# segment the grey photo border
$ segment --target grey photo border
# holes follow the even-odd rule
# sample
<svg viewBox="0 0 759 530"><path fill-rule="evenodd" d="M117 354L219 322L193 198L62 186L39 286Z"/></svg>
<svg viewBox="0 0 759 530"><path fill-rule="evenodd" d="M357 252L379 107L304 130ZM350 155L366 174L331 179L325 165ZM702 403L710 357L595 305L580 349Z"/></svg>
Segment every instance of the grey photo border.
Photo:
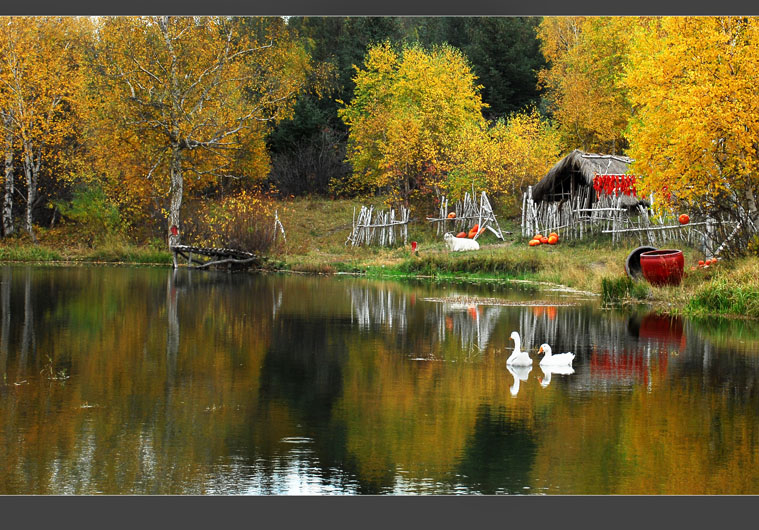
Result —
<svg viewBox="0 0 759 530"><path fill-rule="evenodd" d="M23 496L0 496L0 516L5 528L51 528L59 525L81 528L128 528L155 527L212 529L221 525L265 528L322 527L392 528L397 527L502 527L518 525L545 527L559 525L572 528L631 528L675 524L678 528L691 525L715 527L728 521L734 524L753 519L757 500L750 496L571 496L440 496L418 497L393 496L315 497L83 496ZM0 5L0 15L211 15L436 16L650 15L759 15L759 2L747 0L724 0L720 2L701 0L639 0L633 3L611 3L598 0L545 0L519 1L469 0L465 2L449 0L386 0L374 3L363 3L352 0L279 0L275 1L219 0L212 2L193 0L132 0L126 3L107 3L100 0L27 0Z"/></svg>

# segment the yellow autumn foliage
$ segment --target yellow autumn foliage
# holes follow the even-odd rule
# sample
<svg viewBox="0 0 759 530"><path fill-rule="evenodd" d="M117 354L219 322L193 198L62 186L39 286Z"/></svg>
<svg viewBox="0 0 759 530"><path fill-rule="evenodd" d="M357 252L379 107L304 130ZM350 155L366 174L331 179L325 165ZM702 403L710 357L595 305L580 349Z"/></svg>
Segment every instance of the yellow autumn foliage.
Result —
<svg viewBox="0 0 759 530"><path fill-rule="evenodd" d="M473 183L476 189L486 190L491 193L516 197L526 186L534 184L542 178L558 159L562 150L559 132L550 122L541 117L535 108L525 112L515 114L504 120L498 120L487 130L471 130L463 131L456 152L457 168L450 172L446 181L446 188L450 197L460 199L466 191L470 191Z"/></svg>
<svg viewBox="0 0 759 530"><path fill-rule="evenodd" d="M540 73L540 81L547 91L547 96L564 142L569 149L580 148L587 151L607 153L620 152L625 146L624 131L631 113L626 91L618 83L634 28L646 24L648 20L638 17L545 17L539 26L538 35L543 53L551 65Z"/></svg>
<svg viewBox="0 0 759 530"><path fill-rule="evenodd" d="M636 31L623 84L636 111L629 128L630 154L636 161L634 167L643 176L640 187L645 192L666 190L677 195L678 199L700 204L720 194L730 194L742 199L755 211L755 195L759 181L759 92L756 87L759 70L759 22L756 18L732 17L675 17L661 19Z"/></svg>
<svg viewBox="0 0 759 530"><path fill-rule="evenodd" d="M333 182L331 187L334 193L359 193L380 190L389 192L393 197L407 202L415 191L427 192L441 186L445 174L452 169L453 153L466 131L481 129L485 123L481 111L484 106L476 80L463 54L455 48L445 45L427 51L418 46L407 46L397 53L388 42L369 48L362 68L356 68L354 99L338 113L350 128L347 159L353 165L353 174L347 182Z"/></svg>

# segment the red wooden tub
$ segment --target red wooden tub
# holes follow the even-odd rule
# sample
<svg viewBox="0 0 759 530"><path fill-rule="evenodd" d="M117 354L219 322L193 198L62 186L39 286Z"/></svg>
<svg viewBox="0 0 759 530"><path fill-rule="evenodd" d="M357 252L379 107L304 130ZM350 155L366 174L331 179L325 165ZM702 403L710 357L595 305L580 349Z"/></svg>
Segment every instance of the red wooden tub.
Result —
<svg viewBox="0 0 759 530"><path fill-rule="evenodd" d="M645 279L654 286L675 285L679 285L683 276L684 264L684 259L682 251L674 249L663 249L645 252L640 255L641 270Z"/></svg>

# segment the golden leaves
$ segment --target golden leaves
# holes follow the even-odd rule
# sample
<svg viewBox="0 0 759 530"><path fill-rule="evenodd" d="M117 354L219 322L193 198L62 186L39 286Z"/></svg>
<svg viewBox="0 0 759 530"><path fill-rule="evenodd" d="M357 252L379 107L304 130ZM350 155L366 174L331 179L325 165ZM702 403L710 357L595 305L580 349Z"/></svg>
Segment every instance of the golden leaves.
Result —
<svg viewBox="0 0 759 530"><path fill-rule="evenodd" d="M474 76L461 52L448 46L438 47L428 51L416 46L406 46L398 54L388 42L370 48L365 59L363 69L358 69L354 80L356 84L353 101L339 113L350 129L348 159L354 167L354 177L344 186L333 186L334 191L350 191L373 190L385 187L407 201L412 190L441 185L443 176L451 167L453 150L458 143L461 132L485 124L481 112L483 105Z"/></svg>
<svg viewBox="0 0 759 530"><path fill-rule="evenodd" d="M759 138L759 96L756 90L757 74L759 70L759 26L754 18L718 17L679 17L662 19L639 31L630 49L629 63L623 82L636 109L636 116L629 126L630 155L637 160L638 172L646 175L643 184L645 191L656 191L666 186L683 200L699 200L706 194L731 188L735 191L757 179L754 175L758 164L756 145Z"/></svg>
<svg viewBox="0 0 759 530"><path fill-rule="evenodd" d="M544 55L551 63L550 68L539 73L541 82L547 89L548 96L554 107L554 114L565 143L572 148L579 147L585 150L604 152L619 151L623 144L623 133L630 116L630 107L624 90L620 89L617 82L622 73L623 63L631 37L636 27L646 23L645 19L634 17L545 17L541 23L538 33Z"/></svg>

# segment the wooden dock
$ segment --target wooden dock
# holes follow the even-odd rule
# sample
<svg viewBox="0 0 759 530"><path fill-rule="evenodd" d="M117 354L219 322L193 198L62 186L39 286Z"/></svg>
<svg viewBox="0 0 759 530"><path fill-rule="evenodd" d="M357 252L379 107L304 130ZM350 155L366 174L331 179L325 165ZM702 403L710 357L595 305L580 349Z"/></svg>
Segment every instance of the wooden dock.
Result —
<svg viewBox="0 0 759 530"><path fill-rule="evenodd" d="M223 268L229 271L260 266L265 258L242 250L225 248L211 248L183 245L176 245L169 247L173 253L173 262L174 268L178 267L180 257L185 259L187 263L187 267L197 269L207 269L212 267Z"/></svg>

